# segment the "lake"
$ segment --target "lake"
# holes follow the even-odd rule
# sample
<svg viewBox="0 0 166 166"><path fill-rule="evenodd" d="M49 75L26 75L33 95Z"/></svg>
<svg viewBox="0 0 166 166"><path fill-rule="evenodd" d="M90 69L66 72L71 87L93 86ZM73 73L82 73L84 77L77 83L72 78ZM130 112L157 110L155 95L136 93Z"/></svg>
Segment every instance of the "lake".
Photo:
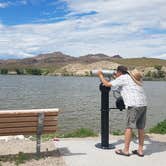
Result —
<svg viewBox="0 0 166 166"><path fill-rule="evenodd" d="M98 132L100 131L100 95L99 86L100 82L98 78L94 77L65 77L43 76L28 76L6 75L0 75L0 110L9 109L20 109L43 108L60 108L62 111L59 116L59 131L63 133L64 132L68 132L81 127L90 128ZM157 123L165 119L166 119L166 82L162 81L144 81L144 88L147 95L148 101L148 105L147 124L146 129L148 129ZM110 114L110 130L124 129L125 123L125 115L126 111L111 110L109 116ZM115 101L112 95L112 92L110 92L110 107L114 106Z"/></svg>

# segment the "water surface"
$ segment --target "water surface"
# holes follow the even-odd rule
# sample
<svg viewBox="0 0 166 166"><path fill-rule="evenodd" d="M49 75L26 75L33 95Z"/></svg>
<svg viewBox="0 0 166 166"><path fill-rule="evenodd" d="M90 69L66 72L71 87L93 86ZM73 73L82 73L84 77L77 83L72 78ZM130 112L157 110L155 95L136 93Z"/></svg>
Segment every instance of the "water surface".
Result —
<svg viewBox="0 0 166 166"><path fill-rule="evenodd" d="M19 109L42 108L60 108L62 111L59 116L59 131L64 132L73 130L77 128L83 127L90 128L96 131L100 131L100 92L98 87L100 82L98 78L92 77L62 77L40 76L18 76L8 75L2 76L1 74L0 79L0 110L9 109ZM154 125L160 121L166 119L166 82L162 81L159 82L151 81L144 82L144 87L147 95L148 101L147 129ZM110 130L124 129L125 123L125 111L111 110L110 113ZM114 105L114 99L111 91L110 96L110 107Z"/></svg>

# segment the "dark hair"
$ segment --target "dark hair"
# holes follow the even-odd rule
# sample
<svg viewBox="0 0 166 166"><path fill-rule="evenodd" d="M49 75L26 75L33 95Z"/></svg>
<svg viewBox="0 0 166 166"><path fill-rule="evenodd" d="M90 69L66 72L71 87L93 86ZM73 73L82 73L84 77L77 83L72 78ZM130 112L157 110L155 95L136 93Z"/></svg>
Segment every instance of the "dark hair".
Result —
<svg viewBox="0 0 166 166"><path fill-rule="evenodd" d="M127 73L128 68L124 66L118 66L117 68L117 72L121 72L123 74L127 74L128 72Z"/></svg>

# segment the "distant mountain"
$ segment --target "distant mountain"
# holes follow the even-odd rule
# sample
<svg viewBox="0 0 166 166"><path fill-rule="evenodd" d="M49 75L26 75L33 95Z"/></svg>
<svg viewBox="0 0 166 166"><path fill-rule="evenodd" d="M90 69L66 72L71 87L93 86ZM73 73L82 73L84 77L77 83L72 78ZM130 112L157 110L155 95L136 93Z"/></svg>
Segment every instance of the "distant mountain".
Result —
<svg viewBox="0 0 166 166"><path fill-rule="evenodd" d="M21 59L11 60L0 60L0 68L7 68L11 69L18 68L27 68L31 67L38 68L55 68L63 66L69 64L67 63L72 63L76 61L77 58L69 56L69 55L64 54L60 52L53 52L55 53L41 54L34 57Z"/></svg>
<svg viewBox="0 0 166 166"><path fill-rule="evenodd" d="M166 66L166 60L157 59L151 58L129 58L127 59L123 58L119 55L109 56L101 53L95 54L88 54L84 56L76 57L64 54L61 52L55 52L53 53L41 54L34 57L21 59L1 60L0 61L0 69L4 68L9 70L10 71L14 71L17 69L35 68L47 70L51 73L66 73L68 72L72 74L73 72L75 73L79 72L80 73L86 73L90 70L94 68L108 68L113 69L111 68L116 68L117 65L124 65L131 69L136 67L142 70L149 67L153 67L156 65Z"/></svg>
<svg viewBox="0 0 166 166"><path fill-rule="evenodd" d="M83 56L79 57L75 57L61 53L62 52L55 52L53 53L41 54L34 57L21 59L4 60L0 60L0 64L1 64L0 68L5 67L12 69L13 68L19 67L23 68L28 67L37 67L41 68L42 67L44 68L51 67L55 68L64 66L68 64L79 63L87 64L96 62L101 61L112 61L112 58L116 58L114 56L112 57L109 56L101 53L99 54L90 54Z"/></svg>
<svg viewBox="0 0 166 166"><path fill-rule="evenodd" d="M50 61L51 63L55 61L58 62L56 61L61 62L63 62L61 61L66 62L75 60L75 58L71 56L64 54L60 52L53 52L55 53L41 54L35 57L34 58L39 61L44 61L45 63L45 61L49 63Z"/></svg>
<svg viewBox="0 0 166 166"><path fill-rule="evenodd" d="M110 58L117 58L121 59L123 58L119 55L115 55Z"/></svg>
<svg viewBox="0 0 166 166"><path fill-rule="evenodd" d="M85 63L85 64L97 62L103 60L110 60L110 57L104 54L89 54L84 56L78 57L78 61L81 63Z"/></svg>
<svg viewBox="0 0 166 166"><path fill-rule="evenodd" d="M26 65L28 64L30 65L34 64L38 66L48 65L53 64L57 66L64 65L68 63L70 63L74 61L75 59L75 58L68 55L64 54L60 52L53 52L55 53L41 54L39 55L31 58L27 58L20 60L20 63L22 63Z"/></svg>

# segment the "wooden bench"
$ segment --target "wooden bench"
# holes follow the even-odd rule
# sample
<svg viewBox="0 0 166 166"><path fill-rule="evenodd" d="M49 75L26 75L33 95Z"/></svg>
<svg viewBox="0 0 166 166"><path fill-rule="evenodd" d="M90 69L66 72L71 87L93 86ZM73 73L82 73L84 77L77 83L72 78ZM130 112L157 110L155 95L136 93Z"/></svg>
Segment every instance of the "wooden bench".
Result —
<svg viewBox="0 0 166 166"><path fill-rule="evenodd" d="M59 109L55 108L51 109L41 109L21 110L0 110L0 136L20 135L31 135L35 134L37 135L36 144L36 152L38 156L40 155L41 135L44 133L49 133L56 132L57 130L57 124Z"/></svg>

